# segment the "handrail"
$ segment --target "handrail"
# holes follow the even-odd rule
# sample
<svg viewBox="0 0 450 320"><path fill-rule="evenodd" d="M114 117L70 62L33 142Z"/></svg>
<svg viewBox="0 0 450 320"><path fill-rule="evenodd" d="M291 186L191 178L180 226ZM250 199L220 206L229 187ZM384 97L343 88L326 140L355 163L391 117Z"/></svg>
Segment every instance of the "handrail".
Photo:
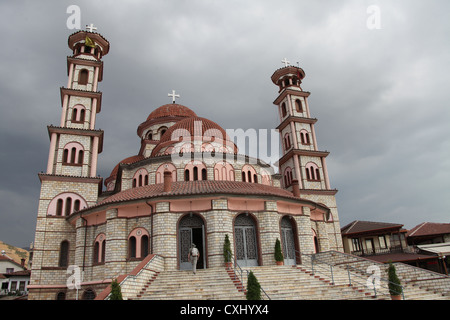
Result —
<svg viewBox="0 0 450 320"><path fill-rule="evenodd" d="M368 276L363 276L368 274L368 272L359 269L350 265L350 263L339 263L339 265L345 265L346 267L348 278L348 284L352 286L352 274L350 270L353 272L353 282L357 282L356 279L361 278L366 281L363 285L370 289L374 291L374 296L377 297L378 295L377 289L384 286L389 290L389 284L393 284L400 287L402 297L403 301L405 299L404 292L404 287L400 285L391 282L387 279L383 278L380 276L373 276L373 273ZM322 271L328 268L330 273L332 284L334 284L334 278L333 267L337 266L329 263L318 258L316 254L302 254L305 256L310 256L310 260L312 272L313 276L316 272L321 274L328 275L327 271ZM329 268L322 266L324 265L329 267ZM306 261L307 259L303 259Z"/></svg>
<svg viewBox="0 0 450 320"><path fill-rule="evenodd" d="M237 262L237 259L230 253L232 252L228 252L228 260L233 262L233 272L242 284L244 286L243 270ZM269 296L263 288L264 287L260 286L260 291L270 300L271 300L270 296ZM239 269L240 277L236 274L236 267ZM247 274L247 280L249 275L249 270L245 270Z"/></svg>

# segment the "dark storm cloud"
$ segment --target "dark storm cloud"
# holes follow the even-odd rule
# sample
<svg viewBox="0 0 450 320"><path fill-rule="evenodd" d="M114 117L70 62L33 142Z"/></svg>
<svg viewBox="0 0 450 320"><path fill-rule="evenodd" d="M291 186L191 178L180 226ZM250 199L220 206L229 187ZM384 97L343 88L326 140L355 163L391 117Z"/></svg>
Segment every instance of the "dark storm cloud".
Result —
<svg viewBox="0 0 450 320"><path fill-rule="evenodd" d="M97 127L105 131L104 149L99 158L98 173L105 179L120 160L138 153L140 140L135 130L153 109L172 101L166 96L173 89L182 96L178 101L194 110L198 115L215 121L227 129L274 128L278 123L276 107L272 104L278 91L269 78L285 57L295 66L298 61L306 73L302 89L312 92L309 100L312 116L319 120L316 126L319 149L332 152L327 160L332 187L340 190L337 197L341 226L355 219L401 223L410 228L423 221L448 222L450 168L449 153L449 77L450 54L448 36L450 29L446 13L450 8L446 1L276 1L158 1L13 1L0 3L0 37L4 45L0 51L0 140L2 172L0 182L0 240L24 247L33 240L40 184L36 173L45 171L49 144L47 124L59 125L61 107L59 88L67 84L66 56L70 55L66 39L73 31L66 27L67 7L74 4L81 8L81 27L92 22L111 44L111 51L104 59L104 79L98 87L103 93L102 112L98 115ZM381 10L381 30L369 30L366 26L368 5L378 5Z"/></svg>

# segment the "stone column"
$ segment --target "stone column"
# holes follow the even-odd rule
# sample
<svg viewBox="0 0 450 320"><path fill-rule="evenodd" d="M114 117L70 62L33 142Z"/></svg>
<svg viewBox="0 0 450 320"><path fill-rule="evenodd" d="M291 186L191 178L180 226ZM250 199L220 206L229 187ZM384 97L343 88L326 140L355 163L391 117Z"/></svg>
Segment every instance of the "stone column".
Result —
<svg viewBox="0 0 450 320"><path fill-rule="evenodd" d="M310 217L310 208L306 207L303 207L303 214L299 216L294 217L297 223L298 233L298 239L299 247L301 254L310 254L314 253L314 244L312 231Z"/></svg>
<svg viewBox="0 0 450 320"><path fill-rule="evenodd" d="M106 240L105 263L105 278L113 278L126 273L126 262L128 255L127 244L126 219L118 219L118 211L115 207L106 211Z"/></svg>
<svg viewBox="0 0 450 320"><path fill-rule="evenodd" d="M172 214L170 212L170 202L160 202L156 204L153 220L153 233L152 237L153 245L153 253L159 255L164 258L164 264L165 270L177 270L177 219L178 215Z"/></svg>
<svg viewBox="0 0 450 320"><path fill-rule="evenodd" d="M208 249L207 250L207 264L209 268L216 267L224 267L223 247L225 239L227 233L231 243L232 252L233 254L233 224L232 226L233 215L228 210L228 199L216 199L212 201L212 210L205 214L206 222L206 233Z"/></svg>
<svg viewBox="0 0 450 320"><path fill-rule="evenodd" d="M276 264L274 256L275 248L275 243L277 238L281 241L280 230L280 220L281 216L277 210L277 205L275 201L265 201L265 211L257 215L258 219L259 228L260 244L259 242L260 247L259 250L262 258L261 265L274 265Z"/></svg>

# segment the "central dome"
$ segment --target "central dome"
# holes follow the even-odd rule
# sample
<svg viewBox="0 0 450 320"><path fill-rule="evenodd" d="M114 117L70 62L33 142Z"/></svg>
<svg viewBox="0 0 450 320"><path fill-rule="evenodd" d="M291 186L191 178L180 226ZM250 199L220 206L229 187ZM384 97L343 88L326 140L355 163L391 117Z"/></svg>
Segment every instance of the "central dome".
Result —
<svg viewBox="0 0 450 320"><path fill-rule="evenodd" d="M161 150L179 143L183 139L180 137L187 135L191 137L191 141L209 142L214 141L221 144L225 149L230 146L230 151L236 152L237 148L223 128L215 122L208 119L194 116L196 117L190 117L179 121L168 129L162 137L159 144L155 148L152 153L153 156L157 155Z"/></svg>
<svg viewBox="0 0 450 320"><path fill-rule="evenodd" d="M150 114L147 119L147 121L158 118L165 117L197 117L196 113L187 107L179 104L166 104L156 109L152 112Z"/></svg>

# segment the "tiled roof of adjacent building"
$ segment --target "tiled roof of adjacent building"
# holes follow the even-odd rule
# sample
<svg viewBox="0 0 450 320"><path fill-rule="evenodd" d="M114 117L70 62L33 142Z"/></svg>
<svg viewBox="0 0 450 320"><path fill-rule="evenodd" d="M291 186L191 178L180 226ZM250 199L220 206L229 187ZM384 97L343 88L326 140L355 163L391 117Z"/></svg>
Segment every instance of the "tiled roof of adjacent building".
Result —
<svg viewBox="0 0 450 320"><path fill-rule="evenodd" d="M356 220L341 228L341 231L342 235L352 234L357 233L373 231L386 229L397 228L399 229L403 227L403 225L399 224L380 222L362 221Z"/></svg>
<svg viewBox="0 0 450 320"><path fill-rule="evenodd" d="M431 235L450 234L450 223L437 223L425 222L416 226L410 230L408 232L407 236L410 237L414 237Z"/></svg>

